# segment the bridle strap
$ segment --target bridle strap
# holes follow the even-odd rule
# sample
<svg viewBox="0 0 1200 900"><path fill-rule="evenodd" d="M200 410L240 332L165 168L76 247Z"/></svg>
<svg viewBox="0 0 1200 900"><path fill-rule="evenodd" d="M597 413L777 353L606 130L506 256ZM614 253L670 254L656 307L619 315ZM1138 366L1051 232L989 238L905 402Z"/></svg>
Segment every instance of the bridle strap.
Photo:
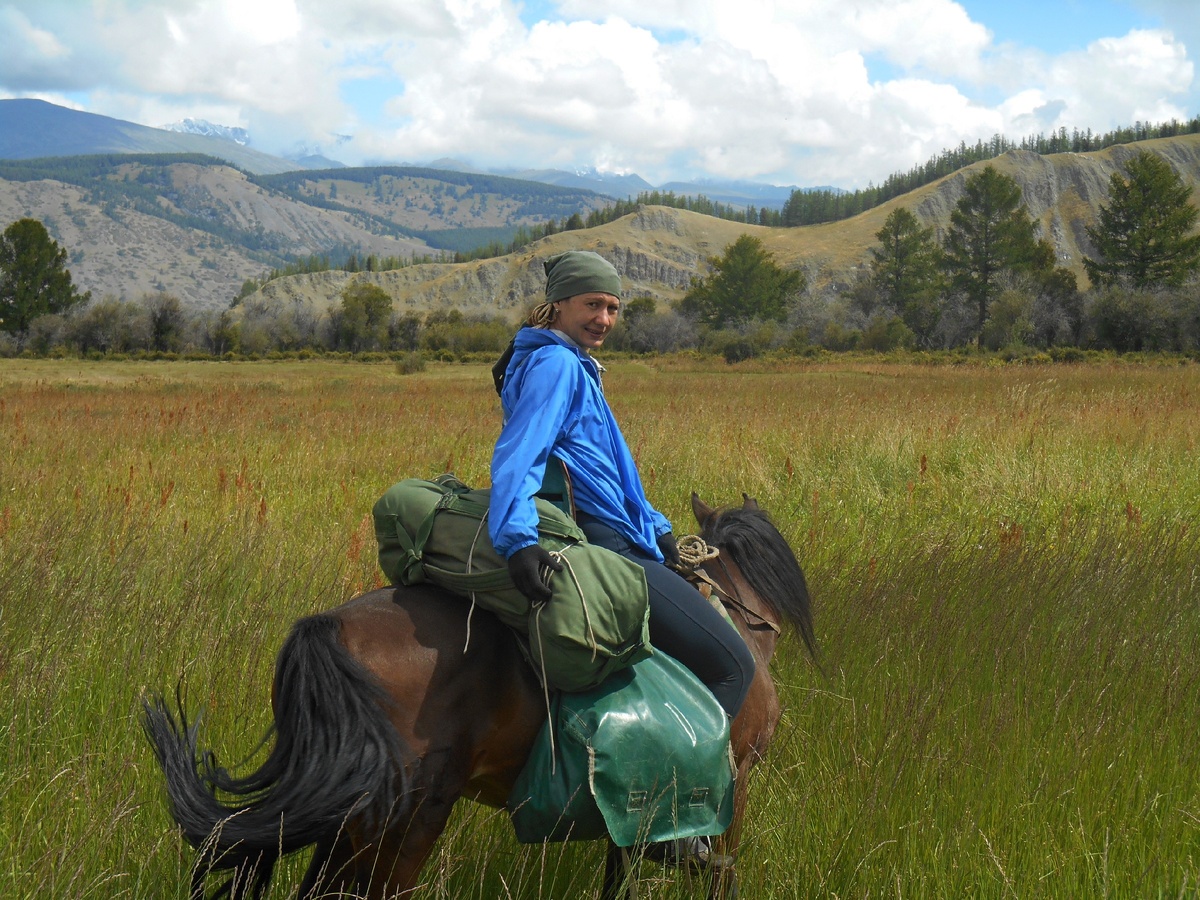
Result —
<svg viewBox="0 0 1200 900"><path fill-rule="evenodd" d="M781 628L779 624L746 604L735 590L731 591L723 588L707 573L703 567L698 567L692 571L693 577L709 586L723 606L736 609L751 627L756 624L765 625L777 634L781 634ZM717 555L716 561L721 567L729 584L733 585L734 581L723 558Z"/></svg>
<svg viewBox="0 0 1200 900"><path fill-rule="evenodd" d="M735 581L718 548L708 544L700 537L695 535L684 535L677 540L682 564L675 569L698 588L700 583L706 585L724 607L736 609L751 628L757 624L765 625L777 634L781 634L781 628L779 624L751 607L736 593ZM731 590L723 589L705 570L704 565L714 560L719 564Z"/></svg>

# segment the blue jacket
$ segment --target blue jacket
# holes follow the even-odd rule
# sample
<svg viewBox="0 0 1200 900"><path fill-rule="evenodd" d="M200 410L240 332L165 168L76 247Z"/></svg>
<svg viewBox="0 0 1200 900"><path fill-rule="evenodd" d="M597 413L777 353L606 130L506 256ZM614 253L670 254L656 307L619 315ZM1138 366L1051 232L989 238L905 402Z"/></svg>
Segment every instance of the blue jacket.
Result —
<svg viewBox="0 0 1200 900"><path fill-rule="evenodd" d="M524 327L516 335L513 357L507 366L501 397L505 420L492 457L489 532L495 550L505 558L537 541L537 515L533 497L541 486L551 453L565 464L570 475L576 507L606 523L654 558L662 561L655 538L671 530L671 523L648 502L631 454L603 394L597 362L565 337L547 329Z"/></svg>

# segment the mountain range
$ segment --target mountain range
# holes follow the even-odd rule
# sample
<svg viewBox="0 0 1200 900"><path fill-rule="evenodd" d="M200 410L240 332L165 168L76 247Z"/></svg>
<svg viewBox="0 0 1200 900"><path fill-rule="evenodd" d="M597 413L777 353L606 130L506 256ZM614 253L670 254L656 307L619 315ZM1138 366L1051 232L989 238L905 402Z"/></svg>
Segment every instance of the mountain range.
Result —
<svg viewBox="0 0 1200 900"><path fill-rule="evenodd" d="M275 174L302 169L340 169L346 165L321 153L302 150L285 158L254 151L250 134L243 128L215 124L202 119L188 118L158 129L54 105L39 99L0 100L0 159L22 159L108 153L201 153L221 159L253 175ZM635 198L639 193L657 188L636 174L602 172L595 169L568 171L553 169L479 169L464 161L446 158L424 163L373 160L369 167L435 168L465 173L496 175L589 191L615 198ZM692 182L677 181L657 186L658 191L694 196L702 194L714 201L741 207L752 204L779 210L796 187L749 182L706 179Z"/></svg>
<svg viewBox="0 0 1200 900"><path fill-rule="evenodd" d="M189 307L226 308L247 281L298 258L314 255L435 259L446 249L509 240L515 229L607 207L615 194L533 178L466 172L449 160L416 167L298 169L295 162L265 156L225 138L152 129L32 101L0 101L0 227L25 215L41 220L69 254L72 274L80 288L131 299L160 290L178 295ZM964 169L845 221L798 228L773 228L742 224L676 209L647 206L606 225L556 233L509 255L466 263L431 262L380 272L324 272L273 279L258 292L260 301L329 305L351 278L375 280L405 309L458 308L465 311L516 311L537 288L539 259L566 248L595 249L617 262L632 295L677 300L707 263L744 232L758 237L781 265L803 269L817 294L833 299L866 265L885 217L898 206L907 206L923 223L943 231L969 175L990 164L1021 186L1025 203L1064 265L1086 283L1082 262L1090 247L1086 232L1108 196L1110 178L1139 149L1160 153L1193 188L1200 183L1200 135L1184 135L1082 153L1041 154L1017 150Z"/></svg>
<svg viewBox="0 0 1200 900"><path fill-rule="evenodd" d="M249 172L261 174L286 172L298 168L295 162L268 155L218 136L157 129L104 116L70 109L34 99L0 100L0 159L23 159L113 153L196 153L212 155Z"/></svg>

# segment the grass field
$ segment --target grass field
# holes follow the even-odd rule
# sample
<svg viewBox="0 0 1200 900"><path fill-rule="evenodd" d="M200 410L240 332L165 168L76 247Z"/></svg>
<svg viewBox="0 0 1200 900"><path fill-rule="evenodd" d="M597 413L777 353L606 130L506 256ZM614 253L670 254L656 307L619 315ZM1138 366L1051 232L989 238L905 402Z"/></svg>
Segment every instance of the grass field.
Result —
<svg viewBox="0 0 1200 900"><path fill-rule="evenodd" d="M848 361L734 368L682 359L612 362L604 383L656 504L687 533L690 491L717 505L755 495L796 549L814 596L824 675L805 659L795 639L783 642L773 670L787 708L771 758L755 772L741 875L742 897L1200 897L1200 367L1193 365L925 366ZM370 505L395 480L449 471L482 486L500 416L485 366L436 366L402 377L389 364L0 361L0 896L15 898L186 898L191 853L171 826L156 765L137 723L141 693L184 685L191 708L206 707L206 739L228 763L251 754L268 723L272 659L292 621L378 583ZM600 846L520 847L501 812L462 806L429 868L419 898L596 896ZM649 897L692 897L694 885L645 867ZM272 897L291 897L299 862L281 872Z"/></svg>

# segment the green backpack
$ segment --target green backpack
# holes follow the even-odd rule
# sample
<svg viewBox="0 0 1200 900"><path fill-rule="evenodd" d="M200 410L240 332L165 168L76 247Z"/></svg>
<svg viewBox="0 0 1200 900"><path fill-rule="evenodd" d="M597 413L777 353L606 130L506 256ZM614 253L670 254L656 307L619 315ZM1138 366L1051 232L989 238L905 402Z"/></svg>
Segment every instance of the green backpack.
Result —
<svg viewBox="0 0 1200 900"><path fill-rule="evenodd" d="M491 611L522 636L522 648L547 686L562 691L581 691L597 686L610 674L650 655L648 592L643 568L613 551L587 543L577 524L564 512L543 499L535 500L539 516L539 545L557 556L564 569L551 577L552 600L535 606L513 586L505 561L492 547L486 526L491 492L485 489L473 490L449 474L430 481L410 478L391 487L373 506L380 567L393 584L412 585L428 580Z"/></svg>

